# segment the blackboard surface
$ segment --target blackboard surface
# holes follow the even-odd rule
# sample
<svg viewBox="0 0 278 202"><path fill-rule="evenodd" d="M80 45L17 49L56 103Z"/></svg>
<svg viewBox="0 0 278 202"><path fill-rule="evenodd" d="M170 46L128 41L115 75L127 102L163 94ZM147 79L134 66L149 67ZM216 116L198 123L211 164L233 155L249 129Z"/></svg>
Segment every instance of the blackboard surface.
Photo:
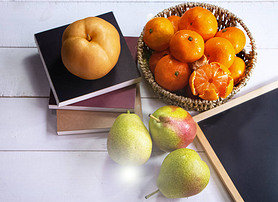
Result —
<svg viewBox="0 0 278 202"><path fill-rule="evenodd" d="M244 200L247 201L277 201L278 197L278 110L278 89L276 89L218 114L213 116L198 123L213 149Z"/></svg>

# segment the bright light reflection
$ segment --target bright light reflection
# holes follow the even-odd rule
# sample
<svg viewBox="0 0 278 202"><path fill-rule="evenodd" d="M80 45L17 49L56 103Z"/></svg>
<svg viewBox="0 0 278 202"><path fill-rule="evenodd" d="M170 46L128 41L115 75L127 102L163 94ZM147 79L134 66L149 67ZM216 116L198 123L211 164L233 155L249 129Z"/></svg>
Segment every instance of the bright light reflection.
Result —
<svg viewBox="0 0 278 202"><path fill-rule="evenodd" d="M124 183L132 184L136 184L140 179L142 175L141 174L142 171L140 167L138 166L122 166L120 167L119 168L119 176L120 180Z"/></svg>

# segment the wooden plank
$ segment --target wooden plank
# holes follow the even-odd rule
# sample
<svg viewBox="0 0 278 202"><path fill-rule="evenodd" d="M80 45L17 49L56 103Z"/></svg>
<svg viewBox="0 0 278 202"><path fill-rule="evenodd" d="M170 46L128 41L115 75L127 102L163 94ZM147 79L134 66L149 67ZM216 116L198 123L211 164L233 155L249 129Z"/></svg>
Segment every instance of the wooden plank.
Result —
<svg viewBox="0 0 278 202"><path fill-rule="evenodd" d="M0 33L0 69L1 73L0 108L1 112L0 119L1 134L0 139L0 201L110 201L114 200L141 201L146 194L156 189L155 181L162 161L166 154L154 153L151 161L139 169L139 181L134 181L130 183L119 177L119 167L109 160L106 151L106 139L102 135L94 134L66 137L60 137L56 135L55 122L56 124L55 114L47 109L48 98L2 98L12 96L49 96L48 84L42 73L36 69L37 65L41 65L37 59L27 60L37 51L23 47L35 47L33 39L33 33L68 23L79 18L95 15L112 10L116 13L121 28L124 34L132 36L138 36L147 20L156 13L167 7L180 3L174 0L156 0L149 2L142 0L124 0L116 2L111 1L81 0L60 1L52 0L41 2L36 0L32 1L25 0L21 1L1 0L0 5L1 12ZM277 42L276 37L278 29L277 16L277 1L255 0L225 2L208 0L213 3L226 8L242 18L253 34L259 48L266 48L259 53L257 69L247 86L238 94L247 92L277 77L277 72L273 60L277 54ZM231 201L230 197L205 153L199 152L203 160L207 162L211 170L211 178L208 186L200 195L174 201ZM164 104L156 99L147 99L153 95L147 85L142 90L143 117L144 123L149 123L146 115L154 110L156 106L160 106ZM170 201L159 194L147 201ZM194 144L189 147L196 150L203 151L202 147L198 148Z"/></svg>
<svg viewBox="0 0 278 202"><path fill-rule="evenodd" d="M51 2L44 1L40 2L28 1L20 1L16 2L12 1L4 1L0 2L1 18L0 27L6 27L0 30L1 39L0 40L0 46L9 47L27 46L35 47L33 36L34 33L64 25L85 17L98 15L112 10L116 17L124 35L129 36L137 36L141 33L146 22L153 16L159 12L169 7L179 4L179 2L160 2L148 2L144 1L140 2L92 2L90 1L81 3L76 1L70 2L57 1ZM250 30L256 41L257 47L262 48L277 48L278 44L276 41L278 26L278 12L277 14L278 5L278 1L236 1L228 2L218 1L213 3L229 10L242 19Z"/></svg>
<svg viewBox="0 0 278 202"><path fill-rule="evenodd" d="M107 133L96 133L66 136L58 136L57 134L56 115L54 111L48 109L48 98L0 98L0 126L1 130L0 143L0 150L56 150L69 150L76 151L80 150L97 151L106 151L106 141ZM152 113L153 109L155 101L151 102L147 99L142 99L143 109L142 107L143 121L148 129L148 120L149 122L148 114ZM193 144L188 147L198 151L204 151L196 139Z"/></svg>
<svg viewBox="0 0 278 202"><path fill-rule="evenodd" d="M144 196L156 189L156 179L159 173L161 164L163 160L168 153L155 153L146 164L136 167L127 167L118 165L111 160L106 152L87 152L89 151L80 152L48 151L44 152L36 151L30 152L26 151L16 152L9 152L0 152L0 160L1 164L0 169L0 201L50 201L69 202L84 201L107 202L116 200L119 201L130 201L134 202L145 201ZM180 199L176 199L177 202L184 202L189 200L193 202L205 201L210 202L232 201L230 197L226 191L212 166L204 153L199 153L202 159L207 162L211 172L211 177L208 186L199 194L193 197ZM148 202L153 202L157 201L164 202L170 201L160 193L146 200Z"/></svg>
<svg viewBox="0 0 278 202"><path fill-rule="evenodd" d="M31 96L48 97L50 90L49 84L47 78L43 69L42 63L39 56L36 48L0 48L0 70L1 74L0 85L1 86L0 93L1 96Z"/></svg>
<svg viewBox="0 0 278 202"><path fill-rule="evenodd" d="M0 108L1 112L0 117L1 122L0 123L1 133L0 150L91 150L106 150L106 141L107 133L91 134L75 136L68 136L62 137L57 135L56 115L54 111L48 109L48 98L0 98Z"/></svg>
<svg viewBox="0 0 278 202"><path fill-rule="evenodd" d="M61 2L93 2L98 3L111 2L111 0L76 0L59 0ZM171 2L176 4L181 3L181 1L175 0L151 0L154 2ZM124 3L132 3L137 2L135 3L145 2L145 0L122 0L118 3L126 2ZM269 2L269 0L245 0L245 2ZM221 0L207 0L206 2L221 2ZM197 0L193 0L189 2L204 2L204 1ZM5 2L10 1L16 1L14 0L0 0L0 2L3 1ZM49 2L57 2L58 0L46 0ZM230 2L242 2L242 0L234 0ZM28 2L30 0L20 0L20 1L24 2ZM32 0L35 2L40 2L40 0ZM278 1L276 0L271 0L274 1Z"/></svg>

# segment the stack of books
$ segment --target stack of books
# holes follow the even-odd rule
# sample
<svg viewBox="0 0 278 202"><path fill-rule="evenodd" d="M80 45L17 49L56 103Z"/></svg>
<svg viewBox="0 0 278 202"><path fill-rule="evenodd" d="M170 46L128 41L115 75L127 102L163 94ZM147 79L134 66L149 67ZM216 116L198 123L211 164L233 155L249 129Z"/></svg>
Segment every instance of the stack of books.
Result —
<svg viewBox="0 0 278 202"><path fill-rule="evenodd" d="M121 44L121 52L116 66L104 77L96 80L87 80L77 77L70 73L62 63L61 54L62 36L65 29L68 25L41 32L34 35L38 50L47 76L50 84L51 90L49 100L49 109L56 110L57 120L57 135L76 134L98 132L105 132L109 131L117 116L128 111L136 113L142 118L141 104L139 83L141 79L141 75L136 65L136 51L137 37L124 37L112 12L98 16L114 25L119 32Z"/></svg>

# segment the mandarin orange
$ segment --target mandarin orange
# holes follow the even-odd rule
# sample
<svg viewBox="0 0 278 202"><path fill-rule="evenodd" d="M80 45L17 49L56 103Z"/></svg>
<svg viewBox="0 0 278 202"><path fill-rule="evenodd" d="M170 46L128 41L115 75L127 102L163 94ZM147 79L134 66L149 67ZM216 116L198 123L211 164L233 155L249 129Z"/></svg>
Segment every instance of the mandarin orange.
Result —
<svg viewBox="0 0 278 202"><path fill-rule="evenodd" d="M216 62L212 62L212 63L204 65L193 72L190 77L189 82L190 87L193 94L194 95L199 95L200 98L207 100L216 100L220 98L218 97L225 98L232 92L233 86L233 79L229 71L225 66L221 64Z"/></svg>
<svg viewBox="0 0 278 202"><path fill-rule="evenodd" d="M240 29L236 27L227 27L217 32L215 36L217 37L221 37L225 38L229 40L233 46L236 54L240 52L245 46L246 42L246 38L244 32Z"/></svg>
<svg viewBox="0 0 278 202"><path fill-rule="evenodd" d="M201 35L205 41L211 38L215 35L217 31L218 25L217 21L213 13L206 9L201 7L195 7L186 11L181 17L179 25L179 30L191 30L195 31Z"/></svg>
<svg viewBox="0 0 278 202"><path fill-rule="evenodd" d="M166 18L162 17L158 17L152 19L147 22L143 30L143 39L146 44L152 49L157 51L161 51L167 49L169 46L169 42L174 33L174 29L172 23Z"/></svg>
<svg viewBox="0 0 278 202"><path fill-rule="evenodd" d="M234 61L235 53L234 47L232 45L229 40L226 39L221 37L214 37L205 42L205 48L204 53L206 56L209 62L218 62L222 64L228 68L231 66Z"/></svg>
<svg viewBox="0 0 278 202"><path fill-rule="evenodd" d="M240 81L244 76L245 72L245 67L246 69L245 63L241 58L237 57L236 56L233 63L230 67L229 70L231 73L232 78L233 76L234 81L234 85L238 84Z"/></svg>
<svg viewBox="0 0 278 202"><path fill-rule="evenodd" d="M160 59L157 64L154 72L154 76L156 81L159 85L167 90L172 91L176 91L184 88L188 83L191 72L191 71L187 63L183 63L177 60L170 55L167 55Z"/></svg>
<svg viewBox="0 0 278 202"><path fill-rule="evenodd" d="M193 62L199 59L203 56L204 52L204 41L203 39L197 32L189 30L180 30L173 35L170 41L170 53L178 60L182 62L188 63L189 62Z"/></svg>
<svg viewBox="0 0 278 202"><path fill-rule="evenodd" d="M174 16L169 16L168 18L172 24L174 29L174 32L177 32L179 28L179 26L180 16L178 16L172 15Z"/></svg>
<svg viewBox="0 0 278 202"><path fill-rule="evenodd" d="M161 58L169 54L169 50L167 49L163 51L157 51L153 52L149 59L149 67L152 73L154 73L154 68L155 70L156 65Z"/></svg>

